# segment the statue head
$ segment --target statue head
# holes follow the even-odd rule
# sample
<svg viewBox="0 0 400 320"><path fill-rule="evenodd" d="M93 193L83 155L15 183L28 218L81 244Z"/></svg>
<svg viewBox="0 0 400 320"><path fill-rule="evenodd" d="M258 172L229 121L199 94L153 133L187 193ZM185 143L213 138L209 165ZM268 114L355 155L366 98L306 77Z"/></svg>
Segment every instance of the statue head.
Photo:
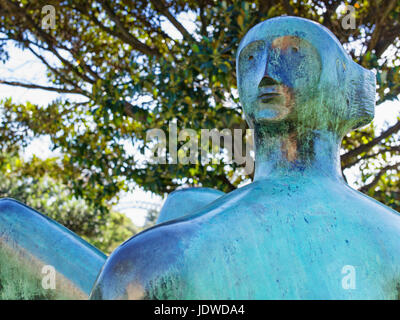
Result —
<svg viewBox="0 0 400 320"><path fill-rule="evenodd" d="M237 56L237 75L239 94L246 117L250 126L284 122L300 127L320 130L324 129L344 134L350 130L366 124L371 121L374 115L375 97L375 74L355 63L345 51L335 36L325 27L309 20L301 18L284 16L270 19L258 24L251 29L242 40L239 46Z"/></svg>

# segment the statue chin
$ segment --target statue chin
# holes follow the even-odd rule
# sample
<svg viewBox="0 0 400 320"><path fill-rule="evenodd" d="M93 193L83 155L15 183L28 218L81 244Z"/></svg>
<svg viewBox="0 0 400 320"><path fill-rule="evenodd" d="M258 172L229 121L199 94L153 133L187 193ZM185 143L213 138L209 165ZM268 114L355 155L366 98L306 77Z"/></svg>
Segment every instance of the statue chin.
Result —
<svg viewBox="0 0 400 320"><path fill-rule="evenodd" d="M291 110L281 103L275 102L277 103L261 103L257 102L255 106L256 107L244 108L250 111L247 114L245 111L247 121L251 123L255 123L266 124L277 121L284 120L289 114Z"/></svg>
<svg viewBox="0 0 400 320"><path fill-rule="evenodd" d="M285 118L288 113L282 106L276 105L270 105L269 108L266 108L257 112L255 116L256 121L268 121L281 120Z"/></svg>

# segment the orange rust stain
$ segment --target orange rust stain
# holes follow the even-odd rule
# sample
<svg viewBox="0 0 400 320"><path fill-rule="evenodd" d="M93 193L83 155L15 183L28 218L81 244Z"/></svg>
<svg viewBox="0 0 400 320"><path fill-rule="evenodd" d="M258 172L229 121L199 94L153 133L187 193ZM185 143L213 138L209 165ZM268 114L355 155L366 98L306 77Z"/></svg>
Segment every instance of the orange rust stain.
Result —
<svg viewBox="0 0 400 320"><path fill-rule="evenodd" d="M294 47L298 49L299 49L299 47L300 39L296 37L292 36L285 36L274 39L272 42L272 48L278 48L282 50L286 50L289 48Z"/></svg>
<svg viewBox="0 0 400 320"><path fill-rule="evenodd" d="M126 291L128 301L129 300L138 300L143 299L145 295L145 291L143 287L140 284L136 283L129 283L127 286Z"/></svg>
<svg viewBox="0 0 400 320"><path fill-rule="evenodd" d="M297 159L297 142L296 135L295 133L291 133L288 138L283 141L281 148L282 154L284 154L286 158L289 162L293 162L294 161Z"/></svg>

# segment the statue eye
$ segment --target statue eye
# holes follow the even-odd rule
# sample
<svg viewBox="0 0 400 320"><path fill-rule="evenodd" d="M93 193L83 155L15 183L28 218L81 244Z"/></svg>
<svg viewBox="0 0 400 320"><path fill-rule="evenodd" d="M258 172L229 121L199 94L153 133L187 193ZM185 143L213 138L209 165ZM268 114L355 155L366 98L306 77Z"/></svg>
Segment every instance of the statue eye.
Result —
<svg viewBox="0 0 400 320"><path fill-rule="evenodd" d="M265 42L260 40L257 40L252 42L243 48L240 54L240 59L244 62L250 62L258 61L258 60L262 54L265 49Z"/></svg>

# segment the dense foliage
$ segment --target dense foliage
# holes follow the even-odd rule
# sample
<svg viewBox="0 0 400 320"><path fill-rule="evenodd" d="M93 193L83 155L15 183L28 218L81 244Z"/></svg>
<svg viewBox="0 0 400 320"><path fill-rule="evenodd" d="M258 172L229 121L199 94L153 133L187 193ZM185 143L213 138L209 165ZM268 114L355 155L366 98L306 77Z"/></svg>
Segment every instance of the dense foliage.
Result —
<svg viewBox="0 0 400 320"><path fill-rule="evenodd" d="M248 178L235 164L216 163L183 165L153 164L143 156L146 152L145 133L149 128L160 128L167 132L169 123L176 121L178 128L207 129L246 128L236 91L235 54L239 41L252 26L265 19L285 14L300 16L320 22L331 30L345 46L355 61L377 73L378 105L385 101L397 99L400 92L400 22L400 4L398 0L347 1L355 7L356 29L344 29L341 23L344 14L340 9L341 1L316 1L272 0L257 1L169 0L132 1L118 0L67 0L63 1L47 0L0 0L1 59L7 61L7 43L12 43L32 53L47 67L50 84L46 86L12 79L0 79L2 84L74 94L83 99L76 103L73 99L61 98L48 106L20 105L7 101L3 103L5 121L0 130L0 142L4 150L14 143L28 143L32 137L50 136L53 149L60 152L61 156L45 169L46 174L64 183L75 194L101 210L132 182L159 194L169 192L182 185L214 187L224 191L231 191ZM399 122L377 133L371 125L348 135L343 141L342 168L358 167L361 173L360 190L399 210L399 176L397 156L400 149L397 139L400 126ZM55 6L55 29L44 29L42 7L49 4Z"/></svg>
<svg viewBox="0 0 400 320"><path fill-rule="evenodd" d="M73 195L67 185L56 179L49 176L46 171L54 165L54 159L41 160L34 156L28 163L22 160L17 153L9 154L2 152L0 155L0 198L8 197L16 199L29 206L45 214L81 236L107 254L111 253L117 246L139 231L133 224L129 218L122 214L107 208L110 214L104 214L100 209L84 200Z"/></svg>

